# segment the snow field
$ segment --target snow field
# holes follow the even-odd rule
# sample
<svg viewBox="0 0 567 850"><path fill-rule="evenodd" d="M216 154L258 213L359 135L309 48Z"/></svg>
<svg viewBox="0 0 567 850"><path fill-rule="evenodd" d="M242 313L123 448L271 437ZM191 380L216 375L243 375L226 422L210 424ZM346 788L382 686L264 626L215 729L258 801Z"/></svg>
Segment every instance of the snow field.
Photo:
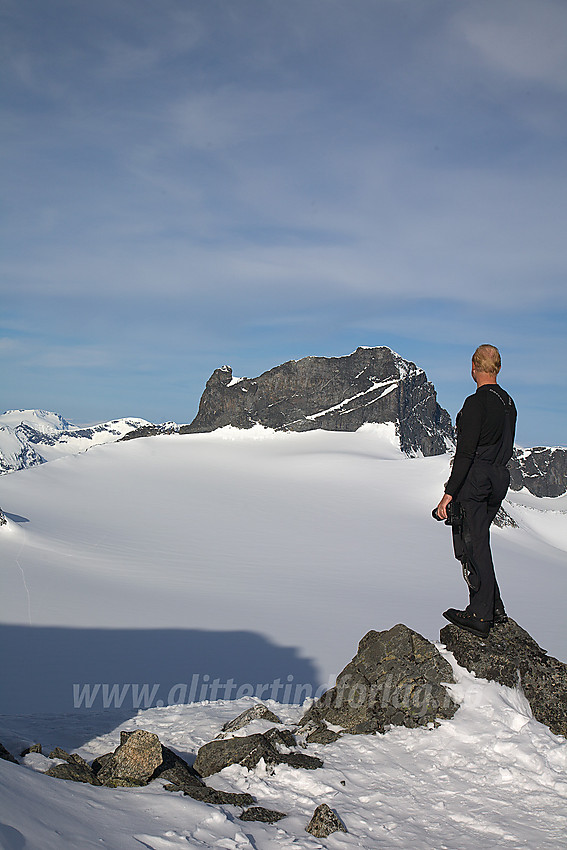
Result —
<svg viewBox="0 0 567 850"><path fill-rule="evenodd" d="M0 718L0 741L14 753L39 740L47 753L56 745L90 758L117 747L120 729L145 728L188 759L251 702L250 698L160 705L175 683L226 681L234 675L239 682L329 685L354 654L359 640L371 627L382 631L401 621L435 641L445 606L466 604L465 587L451 549L450 531L429 517L449 473L449 457L408 459L400 453L391 428L365 428L356 433L316 432L283 435L257 428L245 433L231 428L205 435L165 436L108 445L1 478L0 502L10 521L1 529L4 716ZM233 766L207 780L213 787L251 792L261 805L290 813L276 825L240 822L234 807L211 807L163 790L159 781L141 790L93 788L42 776L49 760L39 755L25 757L26 770L0 760L0 847L7 850L72 850L104 846L112 850L206 847L265 850L277 847L443 850L560 850L567 832L567 744L533 719L521 693L471 677L446 653L458 676L451 690L462 708L436 729L393 729L383 736L346 736L328 747L310 745L309 751L324 758L324 769L309 772L278 765L272 773ZM510 492L506 508L521 528L493 529L493 550L500 584L509 613L551 654L567 659L564 609L567 587L567 496L546 500ZM73 707L73 683L126 687L160 684L153 703L135 708L128 689L121 705ZM338 811L350 831L320 841L304 832L312 811L322 801ZM305 709L263 699L287 724L295 723ZM258 721L238 734L265 730Z"/></svg>

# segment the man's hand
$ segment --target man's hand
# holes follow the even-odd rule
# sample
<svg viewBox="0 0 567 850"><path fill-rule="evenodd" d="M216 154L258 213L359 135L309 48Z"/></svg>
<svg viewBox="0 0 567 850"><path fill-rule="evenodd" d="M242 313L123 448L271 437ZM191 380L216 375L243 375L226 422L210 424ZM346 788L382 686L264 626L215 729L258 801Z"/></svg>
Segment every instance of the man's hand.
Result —
<svg viewBox="0 0 567 850"><path fill-rule="evenodd" d="M452 500L452 496L448 495L449 494L444 494L444 495L437 507L436 512L438 516L445 520L447 519L447 506Z"/></svg>

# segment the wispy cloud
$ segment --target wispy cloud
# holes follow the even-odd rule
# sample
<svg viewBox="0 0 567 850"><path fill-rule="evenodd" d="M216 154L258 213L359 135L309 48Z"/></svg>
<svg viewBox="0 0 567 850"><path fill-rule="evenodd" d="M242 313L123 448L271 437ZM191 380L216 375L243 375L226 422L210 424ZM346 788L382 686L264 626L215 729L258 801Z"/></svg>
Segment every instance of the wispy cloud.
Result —
<svg viewBox="0 0 567 850"><path fill-rule="evenodd" d="M485 62L495 70L500 71L522 82L533 82L563 92L567 91L567 7L562 3L540 0L536 4L530 0L499 0L495 2L480 0L480 2L464 4L455 17L456 26L467 42L477 50Z"/></svg>
<svg viewBox="0 0 567 850"><path fill-rule="evenodd" d="M254 374L278 360L320 352L341 353L361 343L392 344L404 355L423 358L433 381L435 362L442 360L443 381L458 380L461 349L485 332L513 347L519 373L532 376L530 345L542 346L553 362L561 362L563 327L552 318L565 315L567 262L565 59L565 5L551 0L465 0L459 3L375 0L290 0L286 2L167 0L159 4L103 0L93 6L65 0L6 2L3 192L8 210L1 286L5 321L50 362L50 375L67 370L67 352L79 369L107 371L106 351L125 383L139 362L147 374L182 380L185 362L197 396L210 368L239 356L234 368ZM9 363L27 376L23 351ZM549 369L559 394L564 378L554 366ZM144 393L163 397L154 380ZM169 408L155 418L176 417ZM83 397L78 378L75 399Z"/></svg>

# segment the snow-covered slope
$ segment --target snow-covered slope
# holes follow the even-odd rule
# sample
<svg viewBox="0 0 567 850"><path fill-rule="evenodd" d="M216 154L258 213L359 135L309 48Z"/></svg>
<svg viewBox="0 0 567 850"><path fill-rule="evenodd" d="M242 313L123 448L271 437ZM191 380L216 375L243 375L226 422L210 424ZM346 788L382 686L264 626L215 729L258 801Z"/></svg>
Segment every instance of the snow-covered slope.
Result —
<svg viewBox="0 0 567 850"><path fill-rule="evenodd" d="M136 418L121 419L86 427L72 425L58 414L40 410L9 410L0 416L0 474L39 465L47 461L71 454L77 454L93 446L115 441L133 430L149 424L145 420Z"/></svg>
<svg viewBox="0 0 567 850"><path fill-rule="evenodd" d="M190 753L246 705L249 694L280 702L299 701L329 683L351 658L363 633L403 622L435 641L445 607L465 605L465 587L451 549L449 530L430 519L448 474L449 456L410 459L401 453L393 426L381 425L350 432L275 433L259 427L244 432L229 428L208 434L163 436L117 443L1 478L0 501L9 521L0 531L4 713L0 741L14 748L40 739L46 748L56 744L92 756L117 741L119 728L148 728L183 754ZM383 737L348 737L324 749L325 769L306 773L278 766L274 778L232 766L210 781L214 786L252 791L265 806L291 812L276 826L240 823L231 808L214 808L164 792L159 783L139 791L85 788L0 762L6 810L0 840L6 847L65 848L104 846L117 850L140 847L315 848L322 844L303 831L309 816L319 802L327 802L342 813L350 833L329 839L328 846L446 848L501 847L560 848L565 829L566 745L533 720L520 695L461 673L456 692L464 707L438 730L393 730ZM567 659L564 606L567 590L567 497L539 499L522 490L511 494L506 508L521 527L493 530L493 549L503 596L510 614L552 654ZM299 709L278 707L292 721Z"/></svg>
<svg viewBox="0 0 567 850"><path fill-rule="evenodd" d="M0 798L6 811L0 825L0 845L7 850L26 847L35 850L83 850L103 846L112 850L179 850L191 848L225 848L229 850L257 850L335 848L438 850L476 850L480 847L537 850L562 850L567 826L567 744L531 717L529 707L520 693L473 677L453 662L457 683L450 689L461 707L452 721L443 721L437 730L394 728L385 735L346 736L330 746L310 745L309 752L323 759L324 767L315 771L296 770L281 764L268 773L261 763L253 772L235 764L207 781L220 790L250 792L260 805L288 814L275 825L239 821L240 810L232 806L214 807L165 791L159 779L144 789L96 788L39 775L51 762L38 754L25 757L29 770L0 761ZM120 728L152 730L166 744L187 757L218 734L223 724L251 705L249 698L238 701L156 708L139 713L121 726L93 737L87 726L82 740L68 718L13 720L11 730L0 724L0 733L14 749L41 738L47 751L56 744L75 748L87 761L117 747ZM304 831L316 806L324 802L337 811L349 830L321 842ZM269 706L287 724L298 721L300 709L269 702ZM264 732L271 725L265 721L254 721L240 733Z"/></svg>

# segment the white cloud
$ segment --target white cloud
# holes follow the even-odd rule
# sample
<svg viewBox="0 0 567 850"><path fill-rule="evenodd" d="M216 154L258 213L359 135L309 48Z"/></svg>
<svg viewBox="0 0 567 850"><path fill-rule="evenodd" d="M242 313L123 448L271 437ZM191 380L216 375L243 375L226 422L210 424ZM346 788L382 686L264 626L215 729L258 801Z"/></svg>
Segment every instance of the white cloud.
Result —
<svg viewBox="0 0 567 850"><path fill-rule="evenodd" d="M456 24L469 44L476 49L491 66L521 80L539 82L561 91L567 90L567 4L547 0L483 0L480 2L466 3L456 17Z"/></svg>

